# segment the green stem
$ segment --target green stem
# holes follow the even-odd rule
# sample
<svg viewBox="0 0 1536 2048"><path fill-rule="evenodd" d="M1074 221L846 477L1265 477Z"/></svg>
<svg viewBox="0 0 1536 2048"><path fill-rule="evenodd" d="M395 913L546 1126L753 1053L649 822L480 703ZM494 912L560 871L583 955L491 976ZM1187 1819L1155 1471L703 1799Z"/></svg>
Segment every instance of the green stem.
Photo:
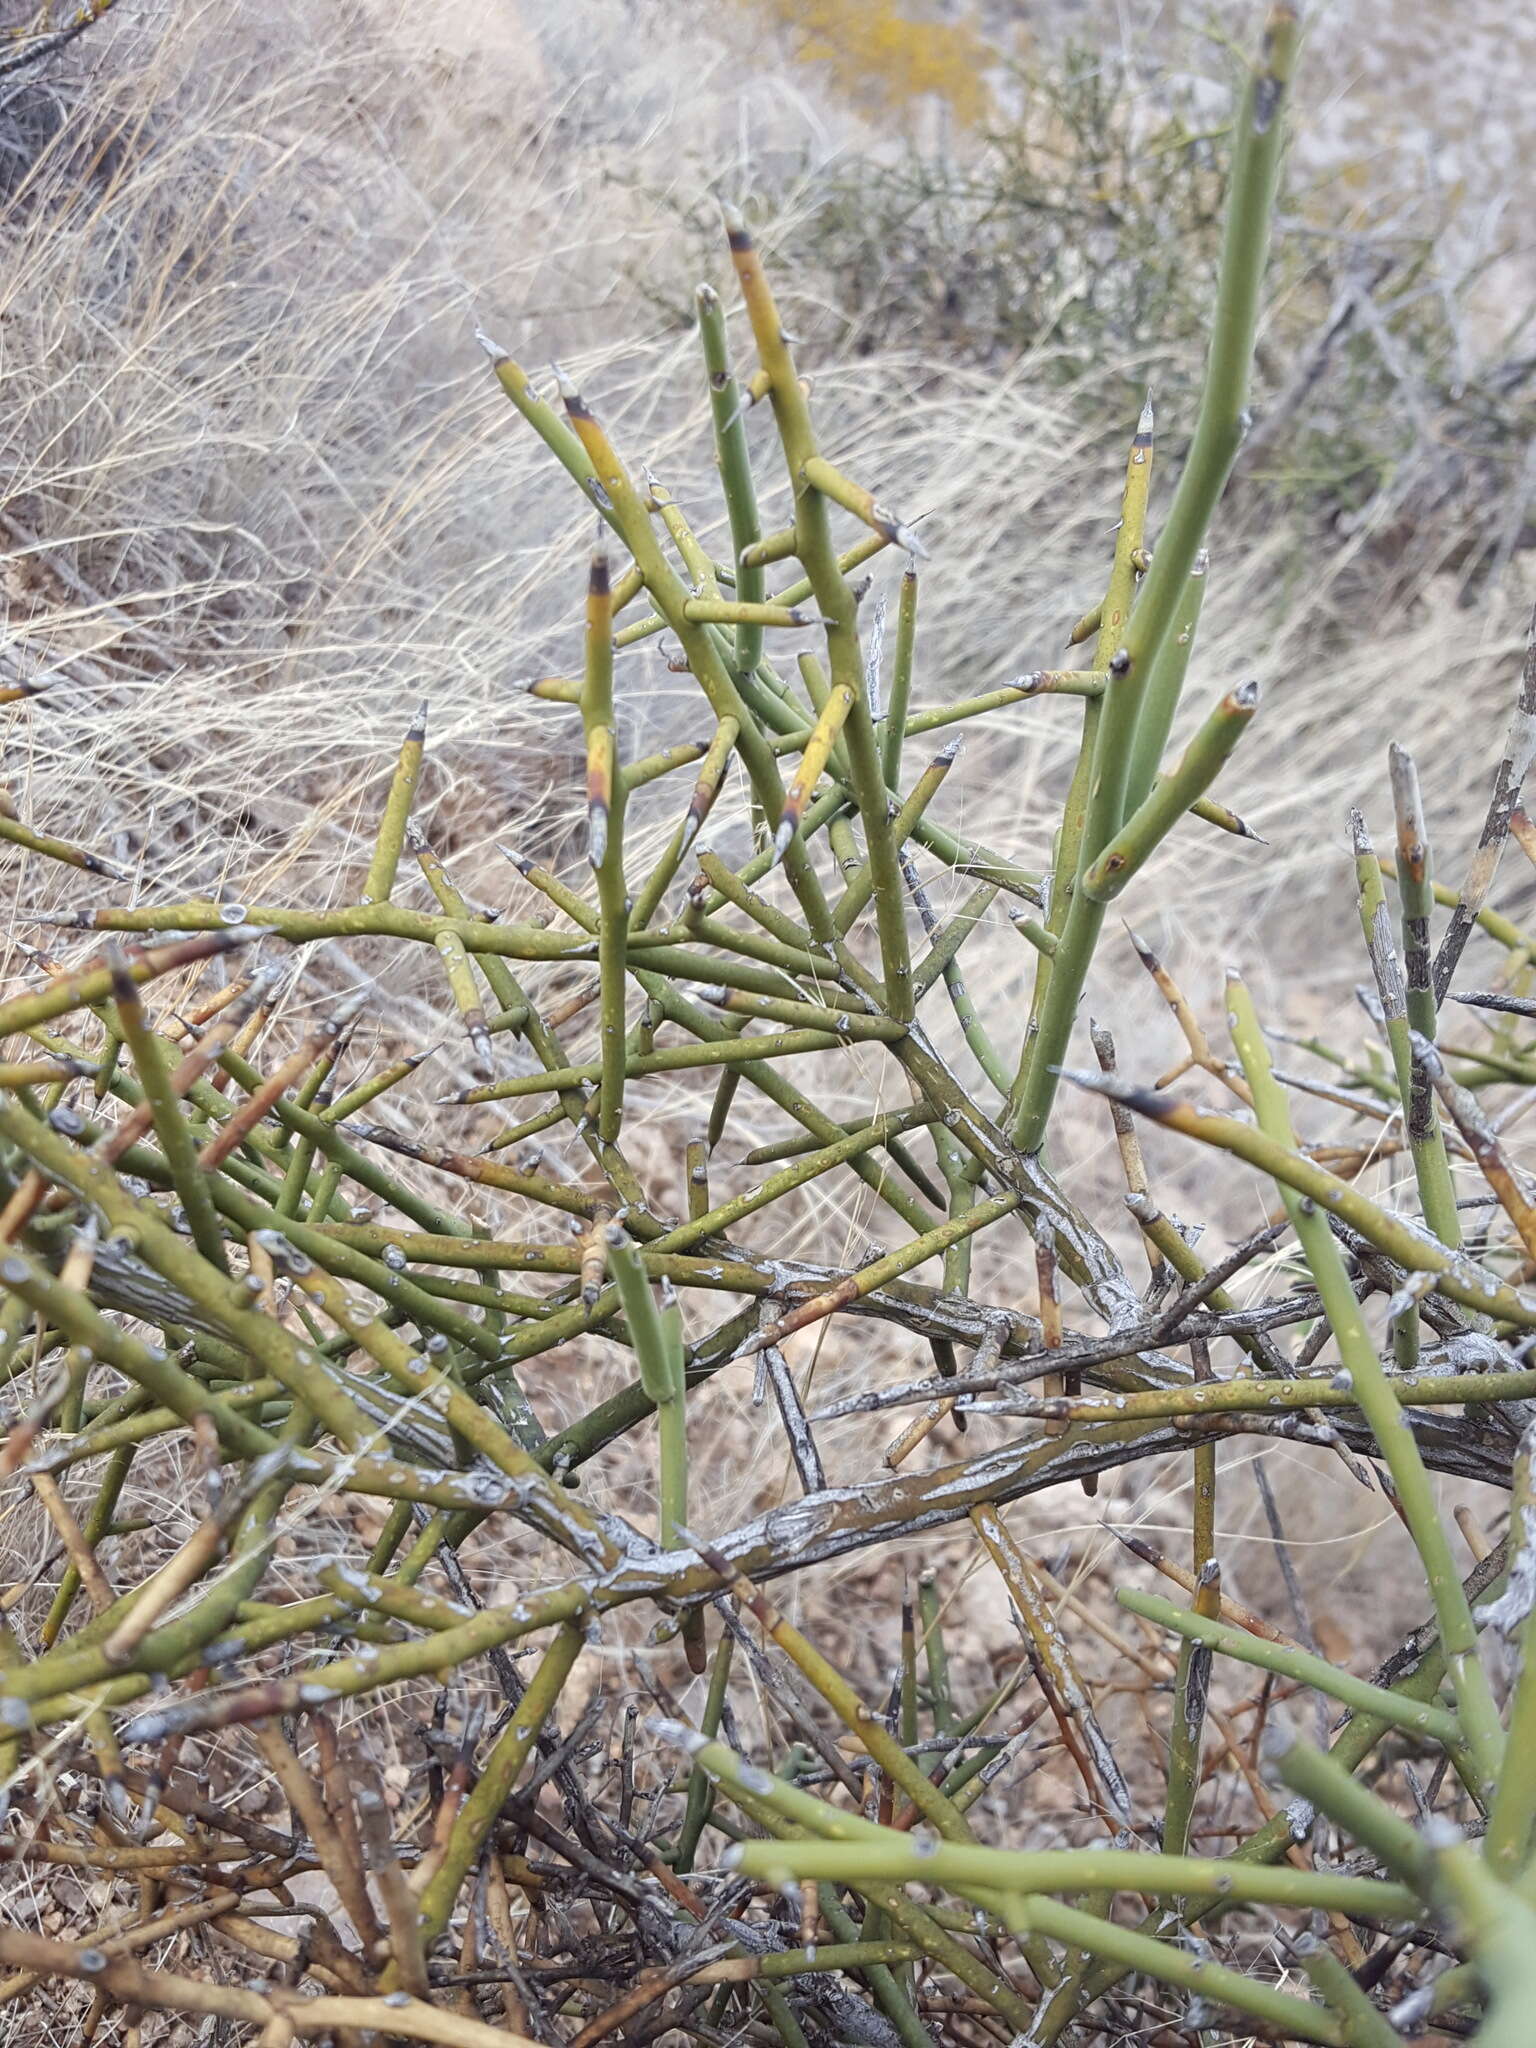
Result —
<svg viewBox="0 0 1536 2048"><path fill-rule="evenodd" d="M420 1894L419 1908L423 1937L430 1942L443 1932L461 1887L496 1822L546 1721L553 1711L585 1640L581 1628L567 1624L559 1630L506 1726L495 1743L452 1827L441 1864Z"/></svg>
<svg viewBox="0 0 1536 2048"><path fill-rule="evenodd" d="M1154 558L1110 666L1112 679L1094 740L1090 815L1073 875L1098 857L1120 826L1150 669L1171 628L1240 445L1284 131L1283 111L1298 39L1295 10L1284 1L1271 7L1261 50L1247 78L1238 119L1210 349L1193 440ZM1046 984L1034 1035L1027 1036L1015 1087L1010 1133L1026 1154L1040 1150L1103 915L1091 898L1075 891Z"/></svg>
<svg viewBox="0 0 1536 2048"><path fill-rule="evenodd" d="M1170 774L1156 782L1150 795L1126 821L1084 875L1081 886L1088 896L1105 904L1119 895L1200 795L1209 787L1237 744L1259 705L1258 684L1249 682L1223 698L1197 732Z"/></svg>
<svg viewBox="0 0 1536 2048"><path fill-rule="evenodd" d="M1372 1429L1392 1477L1403 1516L1431 1589L1458 1708L1459 1727L1486 1798L1497 1784L1505 1743L1486 1674L1478 1658L1477 1630L1455 1566L1429 1478L1407 1419L1393 1396L1326 1217L1282 1184L1280 1192L1335 1336L1353 1394ZM1235 1044L1254 1098L1255 1112L1267 1135L1287 1146L1294 1142L1287 1098L1273 1076L1267 1051L1247 989L1234 979L1228 983L1228 1004Z"/></svg>

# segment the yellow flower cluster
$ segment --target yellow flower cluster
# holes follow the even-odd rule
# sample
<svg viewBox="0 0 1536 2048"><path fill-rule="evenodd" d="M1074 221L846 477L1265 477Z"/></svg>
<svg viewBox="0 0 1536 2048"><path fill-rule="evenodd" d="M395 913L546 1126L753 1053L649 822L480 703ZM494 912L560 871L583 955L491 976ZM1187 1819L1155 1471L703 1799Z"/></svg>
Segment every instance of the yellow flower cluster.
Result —
<svg viewBox="0 0 1536 2048"><path fill-rule="evenodd" d="M892 0L753 0L754 7L788 35L797 61L821 66L836 89L874 115L899 117L921 99L940 101L958 122L972 127L984 119L991 106L986 74L998 57L995 50L970 22L915 19Z"/></svg>

